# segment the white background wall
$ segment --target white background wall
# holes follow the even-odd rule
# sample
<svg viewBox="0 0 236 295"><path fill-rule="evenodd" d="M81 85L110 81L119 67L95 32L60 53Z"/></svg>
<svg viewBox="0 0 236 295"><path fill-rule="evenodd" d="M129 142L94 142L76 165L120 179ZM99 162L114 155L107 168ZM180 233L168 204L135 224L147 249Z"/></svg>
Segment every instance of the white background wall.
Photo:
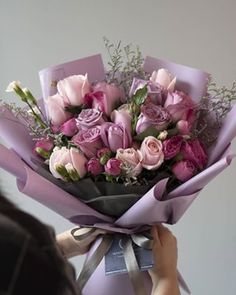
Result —
<svg viewBox="0 0 236 295"><path fill-rule="evenodd" d="M213 74L217 83L229 85L236 77L236 40L235 32L236 26L236 0L176 0L148 0L142 1L136 0L46 0L0 0L0 96L15 100L3 92L9 81L18 80L31 88L36 95L40 97L40 89L37 71L45 67L101 52L105 54L102 37L106 36L114 42L122 40L124 44L130 43L139 44L144 54L169 60L203 69ZM212 181L193 204L178 224L172 228L178 238L179 250L179 266L191 288L193 295L209 295L236 294L236 214L235 175L236 161L229 169ZM0 175L2 184L9 197L13 200L22 208L31 213L43 221L54 226L57 232L65 231L71 224L53 212L18 192L16 188L14 178L0 169ZM73 261L79 271L82 261L79 257Z"/></svg>

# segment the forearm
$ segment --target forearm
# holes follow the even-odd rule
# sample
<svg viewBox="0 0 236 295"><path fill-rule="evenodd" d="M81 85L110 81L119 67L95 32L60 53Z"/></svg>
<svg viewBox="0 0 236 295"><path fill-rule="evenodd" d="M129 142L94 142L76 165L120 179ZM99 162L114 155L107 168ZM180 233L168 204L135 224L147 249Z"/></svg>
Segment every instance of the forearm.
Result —
<svg viewBox="0 0 236 295"><path fill-rule="evenodd" d="M168 277L160 278L157 283L154 283L153 286L152 295L180 295L180 291L178 285L178 281L177 276L175 277Z"/></svg>

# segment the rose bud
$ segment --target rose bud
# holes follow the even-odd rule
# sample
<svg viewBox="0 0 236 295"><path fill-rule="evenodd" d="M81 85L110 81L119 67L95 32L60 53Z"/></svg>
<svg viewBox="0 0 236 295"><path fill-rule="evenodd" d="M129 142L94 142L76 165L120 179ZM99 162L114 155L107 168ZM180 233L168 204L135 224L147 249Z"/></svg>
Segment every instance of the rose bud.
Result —
<svg viewBox="0 0 236 295"><path fill-rule="evenodd" d="M163 162L164 160L164 154L162 150L162 142L154 137L152 136L147 136L143 141L141 145L140 151L141 151L143 157L142 162L142 167L147 169L148 170L155 170L159 168Z"/></svg>
<svg viewBox="0 0 236 295"><path fill-rule="evenodd" d="M111 158L112 153L110 149L106 147L104 147L97 151L97 156L100 161L101 164L104 165L105 165L107 161Z"/></svg>
<svg viewBox="0 0 236 295"><path fill-rule="evenodd" d="M59 81L57 84L58 93L64 98L69 105L75 106L79 106L83 104L84 102L84 97L88 92L89 94L91 86L89 82L86 73L86 75L76 75L70 76L64 79Z"/></svg>
<svg viewBox="0 0 236 295"><path fill-rule="evenodd" d="M174 136L168 139L163 142L163 151L165 159L166 160L168 160L176 156L180 151L183 141L183 137L178 135L176 136Z"/></svg>
<svg viewBox="0 0 236 295"><path fill-rule="evenodd" d="M66 136L71 137L77 133L78 131L77 125L76 124L76 120L75 118L71 118L60 126L60 132L64 134Z"/></svg>
<svg viewBox="0 0 236 295"><path fill-rule="evenodd" d="M172 168L172 172L173 172L177 179L183 182L187 181L189 179L195 174L196 170L196 168L193 162L189 160L183 160L174 164Z"/></svg>
<svg viewBox="0 0 236 295"><path fill-rule="evenodd" d="M151 74L150 81L151 81L158 84L165 89L169 91L174 91L174 89L176 81L176 77L174 77L170 74L168 70L162 68L157 71L153 71L152 76Z"/></svg>
<svg viewBox="0 0 236 295"><path fill-rule="evenodd" d="M190 134L191 130L191 126L190 122L184 120L180 120L180 122L179 120L176 126L180 134L185 135L186 135Z"/></svg>
<svg viewBox="0 0 236 295"><path fill-rule="evenodd" d="M115 176L119 176L121 173L121 166L122 162L118 159L114 158L110 158L107 162L105 166L105 172L110 175Z"/></svg>
<svg viewBox="0 0 236 295"><path fill-rule="evenodd" d="M95 158L92 158L88 161L87 166L87 171L91 173L92 175L96 176L101 173L103 172L103 167L100 163L99 159Z"/></svg>
<svg viewBox="0 0 236 295"><path fill-rule="evenodd" d="M38 140L35 145L34 150L38 155L45 159L48 159L54 147L54 144L52 139L45 139L47 138L39 140Z"/></svg>

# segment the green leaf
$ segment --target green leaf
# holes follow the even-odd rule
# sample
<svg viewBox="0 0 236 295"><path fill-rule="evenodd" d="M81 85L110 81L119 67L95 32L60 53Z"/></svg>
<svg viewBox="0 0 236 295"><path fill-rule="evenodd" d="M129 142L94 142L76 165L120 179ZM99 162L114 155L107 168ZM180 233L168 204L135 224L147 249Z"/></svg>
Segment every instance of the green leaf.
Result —
<svg viewBox="0 0 236 295"><path fill-rule="evenodd" d="M134 135L136 130L136 125L138 120L138 116L136 115L134 115L131 121L131 125L132 135Z"/></svg>
<svg viewBox="0 0 236 295"><path fill-rule="evenodd" d="M79 114L82 110L84 107L84 105L80 105L82 106L69 106L65 107L65 111L66 111L73 114Z"/></svg>
<svg viewBox="0 0 236 295"><path fill-rule="evenodd" d="M139 141L143 141L147 136L151 136L156 137L158 136L160 132L155 128L155 127L151 126L149 127L143 132L139 134L134 137L134 140Z"/></svg>
<svg viewBox="0 0 236 295"><path fill-rule="evenodd" d="M148 89L146 84L143 88L137 90L135 94L133 95L132 99L136 105L140 106L144 103L146 99L148 94Z"/></svg>

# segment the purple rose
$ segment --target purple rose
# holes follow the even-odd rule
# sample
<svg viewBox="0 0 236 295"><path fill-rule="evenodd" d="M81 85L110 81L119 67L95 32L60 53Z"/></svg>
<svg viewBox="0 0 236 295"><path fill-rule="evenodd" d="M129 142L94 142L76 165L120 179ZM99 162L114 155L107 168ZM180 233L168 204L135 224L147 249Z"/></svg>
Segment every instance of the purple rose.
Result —
<svg viewBox="0 0 236 295"><path fill-rule="evenodd" d="M105 172L110 175L115 176L119 176L121 172L121 166L122 162L118 159L114 158L112 158L108 160L105 166Z"/></svg>
<svg viewBox="0 0 236 295"><path fill-rule="evenodd" d="M191 123L195 120L195 109L196 107L194 102L189 96L184 93L179 91L174 91L176 92L169 92L166 99L164 106L168 110L171 115L173 120L176 122L180 120L185 120Z"/></svg>
<svg viewBox="0 0 236 295"><path fill-rule="evenodd" d="M137 125L136 126L136 130L137 134L144 132L148 127L152 126L154 127L159 131L166 129L169 124L171 120L171 117L168 111L164 108L158 105L157 105L150 103L141 107L141 113L138 119Z"/></svg>
<svg viewBox="0 0 236 295"><path fill-rule="evenodd" d="M76 120L75 118L71 118L60 126L60 132L64 134L66 136L71 137L77 133L78 131L78 129L76 125Z"/></svg>
<svg viewBox="0 0 236 295"><path fill-rule="evenodd" d="M187 181L189 179L195 174L196 170L196 168L193 162L189 160L182 160L173 165L172 170L172 171L176 177L178 179L183 182Z"/></svg>
<svg viewBox="0 0 236 295"><path fill-rule="evenodd" d="M203 148L203 144L197 139L195 139L193 140L184 142L181 148L181 153L184 159L192 161L199 169L203 169L206 166L208 158L204 146Z"/></svg>
<svg viewBox="0 0 236 295"><path fill-rule="evenodd" d="M119 124L126 127L129 131L131 134L131 123L132 117L128 110L128 106L124 106L124 107L117 110L114 110L111 114L111 119L115 124Z"/></svg>
<svg viewBox="0 0 236 295"><path fill-rule="evenodd" d="M88 129L95 126L100 125L106 121L102 118L103 113L96 109L83 109L78 116L77 120L76 118L77 126L80 129Z"/></svg>
<svg viewBox="0 0 236 295"><path fill-rule="evenodd" d="M97 127L93 127L87 130L83 130L77 133L72 139L72 140L81 150L85 155L89 158L95 157L97 152L103 145L101 138L100 126L95 126Z"/></svg>
<svg viewBox="0 0 236 295"><path fill-rule="evenodd" d="M180 151L183 141L183 137L178 135L176 136L174 136L168 139L163 142L163 149L165 160L168 160L176 156Z"/></svg>
<svg viewBox="0 0 236 295"><path fill-rule="evenodd" d="M105 146L111 149L111 151L116 152L118 148L122 148L124 149L130 147L132 143L132 138L130 132L123 126L116 124L108 122L104 123L101 127L101 137Z"/></svg>
<svg viewBox="0 0 236 295"><path fill-rule="evenodd" d="M92 158L88 161L87 166L87 171L91 173L91 174L95 176L103 172L103 167L100 163L99 159L95 158Z"/></svg>

